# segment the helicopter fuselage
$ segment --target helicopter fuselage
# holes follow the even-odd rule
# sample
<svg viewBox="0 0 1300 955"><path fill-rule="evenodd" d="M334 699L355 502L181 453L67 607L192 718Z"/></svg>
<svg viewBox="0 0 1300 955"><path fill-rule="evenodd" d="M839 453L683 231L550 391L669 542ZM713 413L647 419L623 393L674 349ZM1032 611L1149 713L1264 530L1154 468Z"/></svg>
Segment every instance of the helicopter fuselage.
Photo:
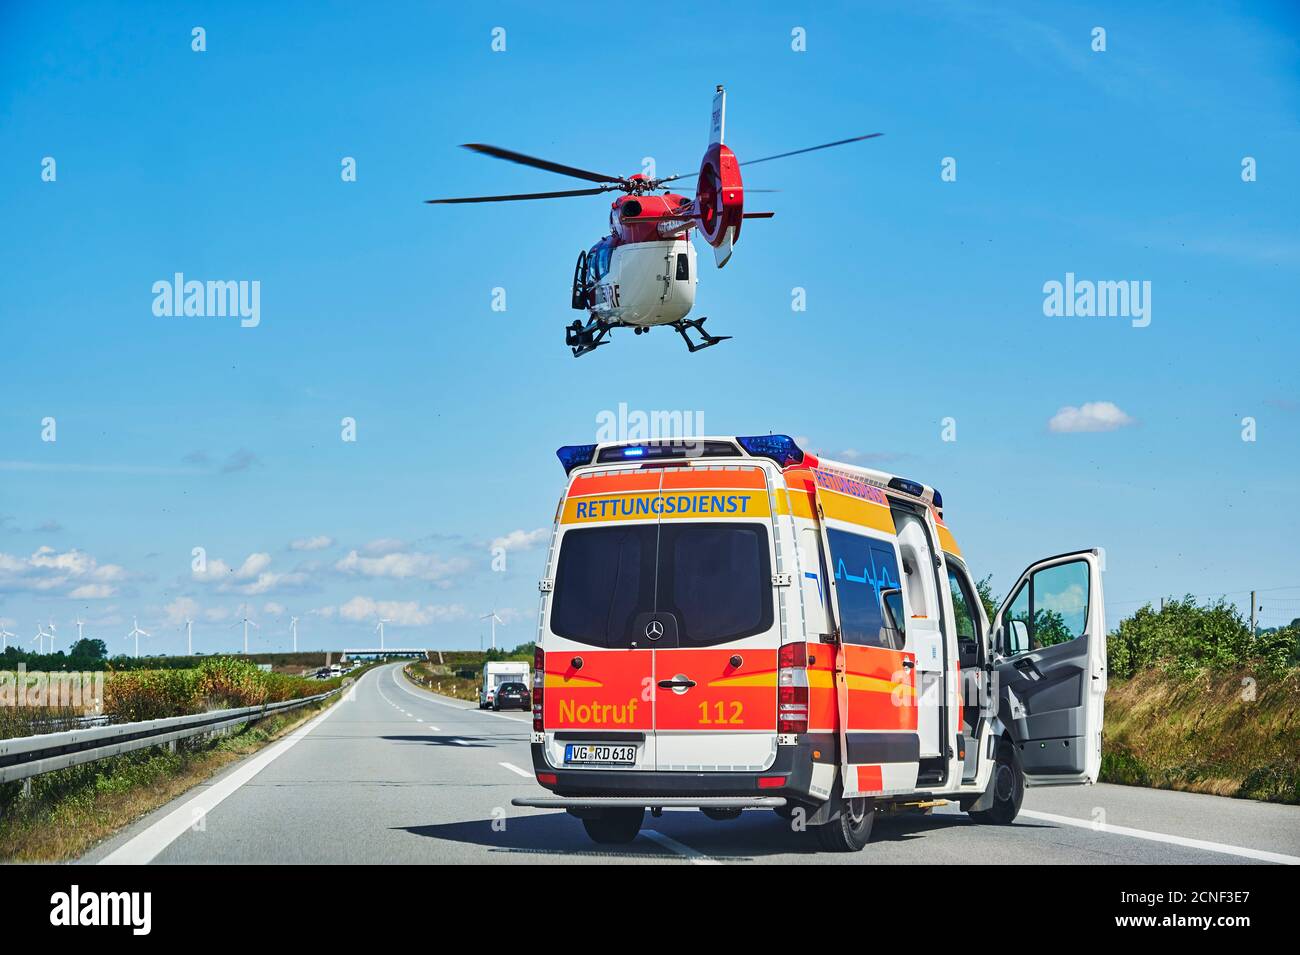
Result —
<svg viewBox="0 0 1300 955"><path fill-rule="evenodd" d="M696 255L689 232L694 220L673 215L688 205L688 200L677 194L623 196L611 204L611 232L579 257L582 289L575 288L574 305L587 309L592 316L609 325L645 328L676 322L686 317L694 306L697 282Z"/></svg>

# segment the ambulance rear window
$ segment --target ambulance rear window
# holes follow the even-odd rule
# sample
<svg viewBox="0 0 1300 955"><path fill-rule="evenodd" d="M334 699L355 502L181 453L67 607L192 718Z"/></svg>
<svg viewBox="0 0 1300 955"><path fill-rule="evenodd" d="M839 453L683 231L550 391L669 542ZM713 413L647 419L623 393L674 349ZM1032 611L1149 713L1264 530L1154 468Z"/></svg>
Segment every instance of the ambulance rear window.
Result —
<svg viewBox="0 0 1300 955"><path fill-rule="evenodd" d="M560 636L598 647L625 647L636 638L632 626L637 615L654 611L671 613L676 619L680 646L711 646L763 632L772 627L774 617L767 531L764 525L733 522L648 524L571 530L562 537L551 616L551 631Z"/></svg>

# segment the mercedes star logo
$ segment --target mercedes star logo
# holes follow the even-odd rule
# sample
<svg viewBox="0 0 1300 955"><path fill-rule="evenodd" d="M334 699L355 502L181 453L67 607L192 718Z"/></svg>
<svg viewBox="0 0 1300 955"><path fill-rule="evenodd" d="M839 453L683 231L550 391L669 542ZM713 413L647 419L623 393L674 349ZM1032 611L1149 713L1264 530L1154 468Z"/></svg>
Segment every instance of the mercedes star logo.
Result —
<svg viewBox="0 0 1300 955"><path fill-rule="evenodd" d="M645 632L645 636L651 640L658 640L664 635L664 628L662 622L656 620L652 620L646 625Z"/></svg>

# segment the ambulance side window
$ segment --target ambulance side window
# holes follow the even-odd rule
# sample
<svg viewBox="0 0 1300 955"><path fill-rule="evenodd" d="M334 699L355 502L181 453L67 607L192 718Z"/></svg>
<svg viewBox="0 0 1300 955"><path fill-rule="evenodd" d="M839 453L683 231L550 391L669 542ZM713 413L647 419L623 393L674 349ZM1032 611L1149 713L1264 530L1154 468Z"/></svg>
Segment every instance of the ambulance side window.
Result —
<svg viewBox="0 0 1300 955"><path fill-rule="evenodd" d="M827 535L835 578L840 621L841 639L848 644L883 647L896 649L897 632L887 626L883 601L883 591L899 589L899 569L892 545L865 536L828 528Z"/></svg>
<svg viewBox="0 0 1300 955"><path fill-rule="evenodd" d="M972 587L966 574L951 557L945 560L953 607L956 633L958 641L960 663L962 667L972 667L978 664L980 641L980 614L977 595Z"/></svg>
<svg viewBox="0 0 1300 955"><path fill-rule="evenodd" d="M1010 601L1004 613L1001 637L1005 655L1010 655L1028 650L1039 650L1076 639L1083 634L1087 622L1090 576L1089 565L1084 561L1073 561L1036 570Z"/></svg>

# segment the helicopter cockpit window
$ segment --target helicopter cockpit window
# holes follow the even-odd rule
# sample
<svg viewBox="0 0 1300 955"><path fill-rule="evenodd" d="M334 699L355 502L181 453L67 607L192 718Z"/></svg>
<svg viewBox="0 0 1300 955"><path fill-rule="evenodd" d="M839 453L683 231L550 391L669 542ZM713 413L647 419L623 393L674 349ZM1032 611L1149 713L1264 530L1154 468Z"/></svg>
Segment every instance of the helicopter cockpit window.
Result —
<svg viewBox="0 0 1300 955"><path fill-rule="evenodd" d="M599 251L599 259L598 268L599 276L603 277L608 273L610 262L611 250L608 245L603 245Z"/></svg>
<svg viewBox="0 0 1300 955"><path fill-rule="evenodd" d="M598 249L594 248L589 252L587 259L587 274L589 282L594 284L599 279L598 268Z"/></svg>

